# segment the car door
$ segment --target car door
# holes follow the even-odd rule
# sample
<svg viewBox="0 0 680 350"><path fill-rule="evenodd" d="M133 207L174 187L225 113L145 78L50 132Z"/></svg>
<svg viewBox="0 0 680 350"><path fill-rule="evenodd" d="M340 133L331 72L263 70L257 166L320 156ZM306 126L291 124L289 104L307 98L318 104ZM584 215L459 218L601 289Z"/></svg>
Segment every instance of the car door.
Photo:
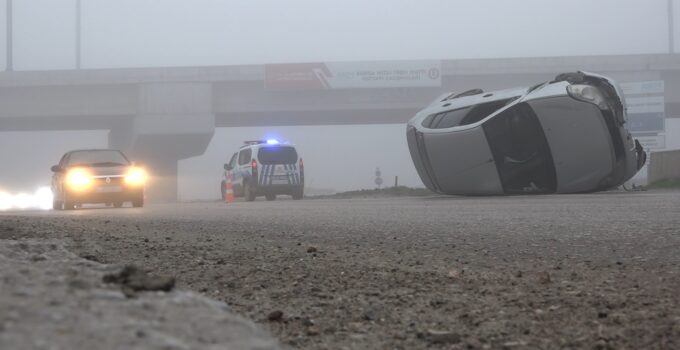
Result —
<svg viewBox="0 0 680 350"><path fill-rule="evenodd" d="M52 176L52 191L54 195L58 200L62 200L63 188L65 180L66 172L66 168L68 161L69 154L67 152L61 159L58 165L63 170L60 172L54 172Z"/></svg>
<svg viewBox="0 0 680 350"><path fill-rule="evenodd" d="M238 157L238 165L237 167L239 175L238 174L239 179L238 183L242 188L249 179L251 175L250 170L251 172L251 162L252 150L249 148L240 151Z"/></svg>
<svg viewBox="0 0 680 350"><path fill-rule="evenodd" d="M232 155L232 156L227 164L228 166L228 170L225 170L225 181L231 177L232 186L233 186L234 193L237 193L239 187L238 182L240 178L239 176L239 172L237 168L238 164L237 165L238 157L238 151Z"/></svg>

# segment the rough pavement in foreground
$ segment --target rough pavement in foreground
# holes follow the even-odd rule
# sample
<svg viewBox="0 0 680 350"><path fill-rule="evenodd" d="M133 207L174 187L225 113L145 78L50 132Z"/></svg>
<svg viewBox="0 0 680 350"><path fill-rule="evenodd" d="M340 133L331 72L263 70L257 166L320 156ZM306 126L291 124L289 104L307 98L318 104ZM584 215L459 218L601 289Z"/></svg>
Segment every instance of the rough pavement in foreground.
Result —
<svg viewBox="0 0 680 350"><path fill-rule="evenodd" d="M69 248L82 256L114 264L133 263L154 273L175 275L179 288L189 288L226 303L235 311L259 323L291 348L318 349L680 349L680 192L652 192L608 193L585 195L487 198L437 197L369 200L324 200L182 204L135 209L97 209L65 213L51 212L1 214L0 235L22 237L65 237L71 241ZM3 226L16 228L9 234Z"/></svg>
<svg viewBox="0 0 680 350"><path fill-rule="evenodd" d="M65 250L61 242L49 239L37 241L32 239L12 240L0 239L0 340L0 349L157 349L161 350L200 349L249 349L256 350L279 349L277 342L260 330L252 323L230 313L223 304L191 292L151 293L140 293L133 299L126 298L118 287L101 284L102 275L113 272L116 266L105 266L82 259Z"/></svg>

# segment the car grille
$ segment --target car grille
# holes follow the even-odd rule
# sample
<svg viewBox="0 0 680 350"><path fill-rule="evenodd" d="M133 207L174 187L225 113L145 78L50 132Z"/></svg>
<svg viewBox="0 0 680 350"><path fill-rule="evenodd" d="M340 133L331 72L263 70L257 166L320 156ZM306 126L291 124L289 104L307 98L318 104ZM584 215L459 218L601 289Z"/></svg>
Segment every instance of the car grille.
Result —
<svg viewBox="0 0 680 350"><path fill-rule="evenodd" d="M123 176L105 176L99 177L99 176L94 178L94 185L99 187L104 186L122 186L123 184L123 180L124 180ZM107 177L109 180L109 182L107 182Z"/></svg>

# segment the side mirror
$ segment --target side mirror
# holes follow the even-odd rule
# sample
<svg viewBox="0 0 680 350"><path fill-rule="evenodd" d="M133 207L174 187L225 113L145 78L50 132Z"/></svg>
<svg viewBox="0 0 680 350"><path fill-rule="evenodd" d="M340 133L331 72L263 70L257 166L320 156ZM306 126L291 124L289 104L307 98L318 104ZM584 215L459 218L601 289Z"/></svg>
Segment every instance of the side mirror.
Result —
<svg viewBox="0 0 680 350"><path fill-rule="evenodd" d="M64 171L62 167L58 165L55 165L51 167L51 171L56 173Z"/></svg>
<svg viewBox="0 0 680 350"><path fill-rule="evenodd" d="M227 163L228 164L224 164L224 169L228 171L232 169L232 167Z"/></svg>

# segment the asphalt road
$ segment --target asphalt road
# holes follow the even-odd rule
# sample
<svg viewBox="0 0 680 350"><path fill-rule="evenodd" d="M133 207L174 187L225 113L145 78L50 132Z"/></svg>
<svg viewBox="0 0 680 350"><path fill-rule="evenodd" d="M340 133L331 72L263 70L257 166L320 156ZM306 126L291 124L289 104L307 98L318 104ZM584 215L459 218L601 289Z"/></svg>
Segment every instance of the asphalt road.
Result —
<svg viewBox="0 0 680 350"><path fill-rule="evenodd" d="M179 288L194 290L227 303L236 312L258 323L290 347L306 349L529 348L598 348L603 349L680 348L680 192L615 192L583 195L495 197L433 197L374 199L287 200L225 203L188 203L150 206L142 209L87 209L70 212L0 212L0 239L66 238L70 251L104 263L133 263L153 273L176 276Z"/></svg>

